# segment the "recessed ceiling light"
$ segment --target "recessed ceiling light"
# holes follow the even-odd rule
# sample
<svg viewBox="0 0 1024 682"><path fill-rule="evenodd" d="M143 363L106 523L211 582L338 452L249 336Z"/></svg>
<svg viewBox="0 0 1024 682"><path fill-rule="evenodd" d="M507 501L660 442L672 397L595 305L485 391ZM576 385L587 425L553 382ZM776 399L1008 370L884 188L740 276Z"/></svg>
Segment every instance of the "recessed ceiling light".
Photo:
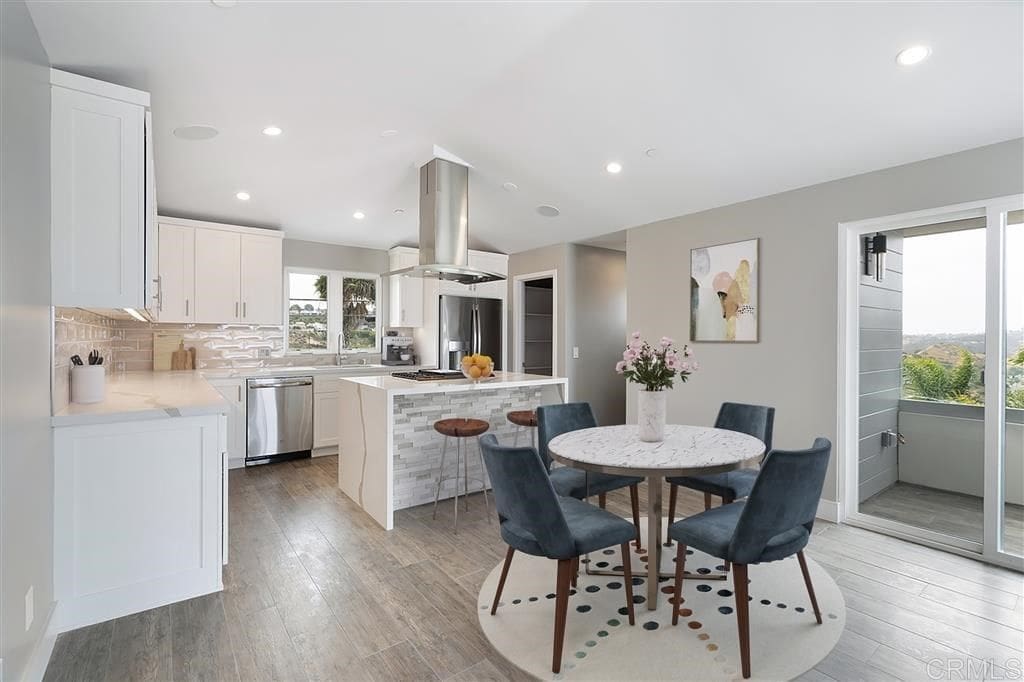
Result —
<svg viewBox="0 0 1024 682"><path fill-rule="evenodd" d="M353 217L357 220L361 220L365 218L365 214L361 211L357 211L353 213Z"/></svg>
<svg viewBox="0 0 1024 682"><path fill-rule="evenodd" d="M380 135L382 137L389 137L397 135L399 131L394 129L388 129L381 132Z"/></svg>
<svg viewBox="0 0 1024 682"><path fill-rule="evenodd" d="M537 213L542 216L547 217L556 217L560 215L560 210L556 207L549 205L541 205L536 208Z"/></svg>
<svg viewBox="0 0 1024 682"><path fill-rule="evenodd" d="M262 133L267 136L279 136L283 132L281 128L277 126L272 125L265 127L262 131Z"/></svg>
<svg viewBox="0 0 1024 682"><path fill-rule="evenodd" d="M606 166L606 171L611 174L616 174L620 173L622 169L622 165L618 162L609 162Z"/></svg>
<svg viewBox="0 0 1024 682"><path fill-rule="evenodd" d="M512 182L503 182L503 187L506 191L513 192L519 190L518 185Z"/></svg>
<svg viewBox="0 0 1024 682"><path fill-rule="evenodd" d="M245 191L238 191L235 196L238 200L243 201L247 201L251 198L249 193Z"/></svg>
<svg viewBox="0 0 1024 682"><path fill-rule="evenodd" d="M402 208L397 208L392 212L396 215L403 215L406 211Z"/></svg>
<svg viewBox="0 0 1024 682"><path fill-rule="evenodd" d="M925 45L915 45L900 51L896 57L896 62L902 66L909 66L917 64L929 57L931 53L931 48Z"/></svg>
<svg viewBox="0 0 1024 682"><path fill-rule="evenodd" d="M220 132L215 128L208 125L187 125L173 129L173 135L181 139L196 141L210 139L217 136Z"/></svg>

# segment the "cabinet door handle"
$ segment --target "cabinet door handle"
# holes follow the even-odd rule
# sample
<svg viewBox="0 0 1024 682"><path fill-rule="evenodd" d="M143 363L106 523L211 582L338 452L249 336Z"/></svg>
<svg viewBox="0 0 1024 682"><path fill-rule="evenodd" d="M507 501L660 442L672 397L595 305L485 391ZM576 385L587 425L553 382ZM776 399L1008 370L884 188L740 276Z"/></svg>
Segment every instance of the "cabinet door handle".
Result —
<svg viewBox="0 0 1024 682"><path fill-rule="evenodd" d="M189 301L186 297L185 302L185 317L189 317Z"/></svg>
<svg viewBox="0 0 1024 682"><path fill-rule="evenodd" d="M246 302L242 301L242 317L245 318L247 317L246 306Z"/></svg>
<svg viewBox="0 0 1024 682"><path fill-rule="evenodd" d="M242 394L241 385L239 385L235 388L237 388L238 400L238 402L241 402L242 398Z"/></svg>
<svg viewBox="0 0 1024 682"><path fill-rule="evenodd" d="M157 303L157 311L162 312L162 276L158 276L152 281L157 285L157 289L156 293L154 297Z"/></svg>
<svg viewBox="0 0 1024 682"><path fill-rule="evenodd" d="M239 303L237 300L235 303L234 315L237 319L239 316Z"/></svg>

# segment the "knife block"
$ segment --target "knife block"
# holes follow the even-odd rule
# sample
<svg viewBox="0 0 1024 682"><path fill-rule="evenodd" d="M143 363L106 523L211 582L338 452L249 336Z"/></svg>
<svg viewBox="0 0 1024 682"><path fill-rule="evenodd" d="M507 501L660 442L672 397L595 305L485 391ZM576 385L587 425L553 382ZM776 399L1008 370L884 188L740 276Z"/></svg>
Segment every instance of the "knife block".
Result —
<svg viewBox="0 0 1024 682"><path fill-rule="evenodd" d="M72 365L71 370L71 401L75 403L95 403L103 401L105 397L105 367L101 365Z"/></svg>

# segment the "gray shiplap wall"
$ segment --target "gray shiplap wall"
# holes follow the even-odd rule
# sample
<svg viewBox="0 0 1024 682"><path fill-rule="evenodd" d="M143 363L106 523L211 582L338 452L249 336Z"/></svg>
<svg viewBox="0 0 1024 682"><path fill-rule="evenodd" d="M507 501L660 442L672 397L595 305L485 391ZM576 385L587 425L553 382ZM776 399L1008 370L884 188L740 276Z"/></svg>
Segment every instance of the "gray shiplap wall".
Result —
<svg viewBox="0 0 1024 682"><path fill-rule="evenodd" d="M897 431L901 378L902 334L902 263L903 237L896 233L888 233L888 250L885 279L881 282L876 282L873 275L862 275L860 285L859 330L860 344L859 407L859 500L864 500L894 484L898 479L897 446L883 448L880 434L887 430Z"/></svg>

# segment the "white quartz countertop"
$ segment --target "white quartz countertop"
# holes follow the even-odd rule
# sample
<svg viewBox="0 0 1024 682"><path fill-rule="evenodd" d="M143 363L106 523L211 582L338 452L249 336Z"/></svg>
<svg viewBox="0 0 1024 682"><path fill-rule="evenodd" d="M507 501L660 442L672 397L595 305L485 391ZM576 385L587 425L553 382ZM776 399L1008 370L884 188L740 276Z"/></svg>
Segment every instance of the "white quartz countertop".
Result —
<svg viewBox="0 0 1024 682"><path fill-rule="evenodd" d="M72 403L52 417L52 426L66 426L214 414L227 414L229 406L217 390L204 379L198 371L141 371L122 374L108 374L106 380L106 397L102 402L87 404Z"/></svg>
<svg viewBox="0 0 1024 682"><path fill-rule="evenodd" d="M436 393L513 388L523 386L568 384L566 378L518 373L497 372L493 378L476 383L466 379L430 381L417 381L397 378L389 376L342 377L342 380L354 383L374 389L383 390L394 395Z"/></svg>
<svg viewBox="0 0 1024 682"><path fill-rule="evenodd" d="M199 370L203 377L211 380L228 379L238 379L301 375L306 376L329 375L349 376L388 375L393 372L414 371L422 367L418 365L407 365L355 364L353 365L319 365L305 366L299 365L273 366L246 368L228 368L206 369Z"/></svg>

